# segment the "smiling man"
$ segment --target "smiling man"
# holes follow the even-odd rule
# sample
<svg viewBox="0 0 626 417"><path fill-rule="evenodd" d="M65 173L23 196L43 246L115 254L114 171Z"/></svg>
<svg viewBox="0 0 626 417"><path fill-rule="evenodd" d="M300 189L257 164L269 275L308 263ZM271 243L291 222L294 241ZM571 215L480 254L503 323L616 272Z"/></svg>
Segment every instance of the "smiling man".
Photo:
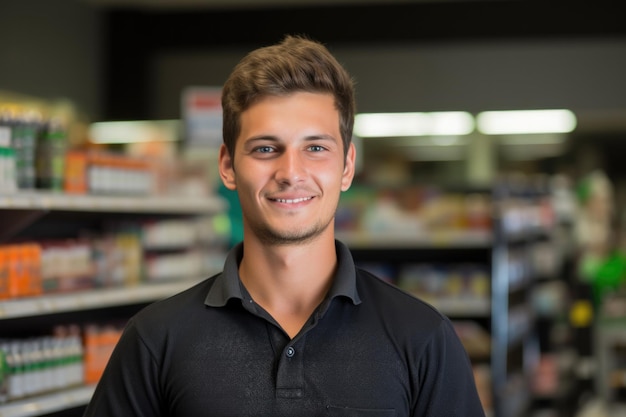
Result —
<svg viewBox="0 0 626 417"><path fill-rule="evenodd" d="M355 108L352 78L322 44L299 37L288 36L279 44L252 51L234 69L223 88L224 142L219 154L219 169L224 186L238 193L243 215L244 239L230 251L222 272L171 298L150 305L129 321L84 416L263 416L267 417L366 416L484 417L474 383L470 362L449 320L427 304L355 266L348 248L334 238L334 218L341 192L349 188L354 177L355 149L351 141Z"/></svg>

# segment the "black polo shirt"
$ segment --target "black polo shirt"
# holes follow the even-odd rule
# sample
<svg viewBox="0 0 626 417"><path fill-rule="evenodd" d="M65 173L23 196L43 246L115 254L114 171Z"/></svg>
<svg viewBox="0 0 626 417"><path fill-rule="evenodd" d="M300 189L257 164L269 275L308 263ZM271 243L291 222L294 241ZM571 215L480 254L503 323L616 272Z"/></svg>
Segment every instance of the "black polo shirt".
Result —
<svg viewBox="0 0 626 417"><path fill-rule="evenodd" d="M324 416L380 416L465 417L484 416L474 383L470 362L449 320L429 305L364 271L356 268L348 248L337 241L338 268L329 295L292 340L270 315L254 302L239 280L238 265L244 252L240 244L229 253L222 272L179 294L148 306L131 319L114 351L84 416L167 416L190 417L235 416L293 417Z"/></svg>

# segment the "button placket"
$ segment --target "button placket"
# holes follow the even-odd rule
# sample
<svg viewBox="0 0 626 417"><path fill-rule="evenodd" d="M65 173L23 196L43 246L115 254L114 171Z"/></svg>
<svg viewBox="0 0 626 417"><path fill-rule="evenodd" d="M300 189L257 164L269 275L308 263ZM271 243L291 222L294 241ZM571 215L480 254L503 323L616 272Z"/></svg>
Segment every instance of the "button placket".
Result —
<svg viewBox="0 0 626 417"><path fill-rule="evenodd" d="M303 347L304 340L300 337L291 341L291 343L286 345L282 352L282 357L278 361L277 378L276 383L277 397L295 399L302 398L304 394L304 362Z"/></svg>

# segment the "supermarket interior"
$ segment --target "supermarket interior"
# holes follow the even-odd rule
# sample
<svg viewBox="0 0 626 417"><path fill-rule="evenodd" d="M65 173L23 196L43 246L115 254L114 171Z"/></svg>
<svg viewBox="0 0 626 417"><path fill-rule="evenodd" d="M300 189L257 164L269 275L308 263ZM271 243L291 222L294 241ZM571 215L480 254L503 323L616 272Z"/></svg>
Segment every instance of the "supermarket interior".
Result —
<svg viewBox="0 0 626 417"><path fill-rule="evenodd" d="M221 87L233 66L251 49L279 41L286 34L302 34L323 42L355 78L357 112L353 139L358 151L356 180L342 196L335 217L336 237L349 246L358 265L432 304L450 318L471 360L480 398L488 417L626 417L626 162L626 27L616 1L537 2L506 0L1 0L0 7L0 417L80 417L127 320L144 306L176 293L221 270L228 249L241 239L242 229L237 197L220 183L216 166L221 137Z"/></svg>

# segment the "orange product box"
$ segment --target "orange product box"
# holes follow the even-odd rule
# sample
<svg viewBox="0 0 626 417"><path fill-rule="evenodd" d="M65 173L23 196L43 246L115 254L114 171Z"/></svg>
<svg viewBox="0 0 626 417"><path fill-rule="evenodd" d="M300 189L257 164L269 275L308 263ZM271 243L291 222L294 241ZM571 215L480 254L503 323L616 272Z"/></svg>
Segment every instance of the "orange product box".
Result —
<svg viewBox="0 0 626 417"><path fill-rule="evenodd" d="M5 254L6 265L7 286L9 298L39 295L42 293L41 280L41 253L39 245L35 243L23 243L6 245L4 250Z"/></svg>
<svg viewBox="0 0 626 417"><path fill-rule="evenodd" d="M6 248L6 246L0 245L0 299L6 299L10 297L9 290L9 281L8 277L9 273L9 265L8 254Z"/></svg>
<svg viewBox="0 0 626 417"><path fill-rule="evenodd" d="M65 192L73 194L83 194L87 193L87 175L88 157L86 152L76 150L74 151L70 151L66 153L66 157L64 181L64 188Z"/></svg>
<svg viewBox="0 0 626 417"><path fill-rule="evenodd" d="M20 297L24 295L24 281L23 264L20 252L19 246L15 244L11 244L6 246L8 269L8 287L9 297L12 298Z"/></svg>
<svg viewBox="0 0 626 417"><path fill-rule="evenodd" d="M101 327L95 326L88 326L84 333L84 343L85 347L84 360L84 379L86 384L94 384L98 382L102 375L115 346L119 340L121 334L121 330L108 326Z"/></svg>
<svg viewBox="0 0 626 417"><path fill-rule="evenodd" d="M27 295L34 296L43 294L42 276L41 273L41 246L37 243L30 243L28 244L24 244L22 249L23 255L26 260L27 276L28 274L27 283L28 287L26 290Z"/></svg>

